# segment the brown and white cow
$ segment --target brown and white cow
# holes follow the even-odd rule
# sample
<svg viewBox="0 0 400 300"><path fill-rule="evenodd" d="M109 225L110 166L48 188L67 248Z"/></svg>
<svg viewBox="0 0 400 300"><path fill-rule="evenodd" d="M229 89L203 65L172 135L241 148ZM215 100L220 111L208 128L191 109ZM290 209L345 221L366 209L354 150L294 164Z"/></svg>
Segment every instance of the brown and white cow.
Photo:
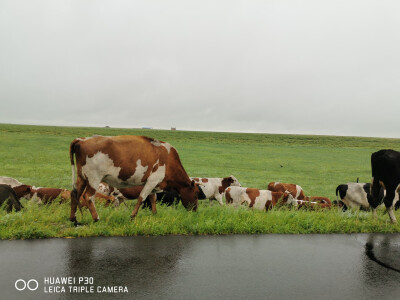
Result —
<svg viewBox="0 0 400 300"><path fill-rule="evenodd" d="M332 206L331 201L330 199L326 197L316 196L306 196L304 200L296 200L297 204L298 204L298 208L304 208L302 207L309 208L317 208L315 207L324 208L329 208Z"/></svg>
<svg viewBox="0 0 400 300"><path fill-rule="evenodd" d="M158 140L142 136L116 136L110 137L94 136L86 138L78 138L72 141L70 148L70 159L72 168L73 188L71 195L71 211L70 220L76 222L76 212L80 197L83 192L88 199L88 207L94 220L99 220L93 201L93 197L98 189L100 183L104 182L119 189L136 186L143 186L136 205L131 215L132 219L136 216L142 202L148 195L152 195L151 200L153 213L156 213L155 192L164 190L173 189L178 191L182 198L182 204L188 209L196 210L198 187L190 179L183 167L176 149L169 144ZM76 172L75 168L74 155L76 160Z"/></svg>
<svg viewBox="0 0 400 300"><path fill-rule="evenodd" d="M211 200L217 200L220 205L223 205L222 197L227 187L232 186L241 186L238 180L232 175L231 176L222 178L207 178L189 177L197 183L198 183L201 189L204 194L204 198L198 198L201 199L209 199L211 204Z"/></svg>
<svg viewBox="0 0 400 300"><path fill-rule="evenodd" d="M289 191L295 199L301 200L305 199L305 196L303 190L300 185L284 183L276 182L270 182L268 185L267 189L274 192L280 192L282 193L286 191Z"/></svg>
<svg viewBox="0 0 400 300"><path fill-rule="evenodd" d="M263 210L264 209L268 210L275 206L280 202L287 205L291 204L296 206L297 203L291 194L287 190L283 193L278 192L274 192L267 190L261 190L254 188L239 187L235 186L231 186L226 189L225 193L226 203L235 205L235 206L247 203L250 208L253 207L257 209Z"/></svg>

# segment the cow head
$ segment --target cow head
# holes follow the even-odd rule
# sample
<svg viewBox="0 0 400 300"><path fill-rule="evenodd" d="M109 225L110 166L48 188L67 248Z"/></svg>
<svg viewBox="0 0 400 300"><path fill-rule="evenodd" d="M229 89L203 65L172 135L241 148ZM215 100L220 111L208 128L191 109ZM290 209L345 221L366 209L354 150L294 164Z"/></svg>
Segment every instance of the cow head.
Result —
<svg viewBox="0 0 400 300"><path fill-rule="evenodd" d="M231 175L227 178L230 178L230 185L233 186L237 186L241 187L241 185L239 181L232 175Z"/></svg>
<svg viewBox="0 0 400 300"><path fill-rule="evenodd" d="M20 199L15 199L14 201L13 199L12 206L14 206L15 210L15 211L19 211L23 208L24 208L19 200Z"/></svg>
<svg viewBox="0 0 400 300"><path fill-rule="evenodd" d="M283 203L285 203L289 205L297 206L298 204L298 203L291 193L287 189L283 194L282 199Z"/></svg>
<svg viewBox="0 0 400 300"><path fill-rule="evenodd" d="M32 195L32 193L33 187L29 185L20 185L13 188L17 196L17 199L23 198L30 199Z"/></svg>
<svg viewBox="0 0 400 300"><path fill-rule="evenodd" d="M197 183L193 180L191 180L191 182L189 186L183 187L180 189L179 193L181 196L181 200L183 205L187 210L191 210L196 211L197 209L198 203L198 199L200 191L199 184Z"/></svg>

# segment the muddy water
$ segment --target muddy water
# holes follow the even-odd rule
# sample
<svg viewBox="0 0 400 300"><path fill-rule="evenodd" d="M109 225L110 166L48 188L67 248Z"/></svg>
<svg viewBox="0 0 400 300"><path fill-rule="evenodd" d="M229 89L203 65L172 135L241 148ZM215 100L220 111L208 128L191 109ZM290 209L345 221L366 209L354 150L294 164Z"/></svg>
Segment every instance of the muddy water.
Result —
<svg viewBox="0 0 400 300"><path fill-rule="evenodd" d="M208 236L130 237L34 240L30 241L0 241L1 258L0 279L0 299L195 299L360 299L365 298L400 299L400 234L355 234L351 235L254 235ZM63 277L70 282L60 282Z"/></svg>

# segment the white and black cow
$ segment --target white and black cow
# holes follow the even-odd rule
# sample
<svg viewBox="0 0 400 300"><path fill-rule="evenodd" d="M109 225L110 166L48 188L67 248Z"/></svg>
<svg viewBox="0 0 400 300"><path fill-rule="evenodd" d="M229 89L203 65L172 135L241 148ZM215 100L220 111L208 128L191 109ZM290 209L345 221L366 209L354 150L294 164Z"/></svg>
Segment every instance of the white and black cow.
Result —
<svg viewBox="0 0 400 300"><path fill-rule="evenodd" d="M211 200L217 200L221 206L223 204L222 197L227 187L232 186L241 186L238 180L232 175L222 178L207 178L189 177L194 181L199 184L199 187L203 193L203 197L199 196L199 199L209 199L211 204Z"/></svg>
<svg viewBox="0 0 400 300"><path fill-rule="evenodd" d="M393 211L393 202L395 198L396 192L400 183L400 152L388 149L385 149L375 152L371 156L372 180L371 191L372 197L370 204L373 210L373 215L376 216L376 208L382 201L380 198L380 190L382 186L387 191L383 201L385 205L391 221L393 223L397 223L397 221Z"/></svg>
<svg viewBox="0 0 400 300"><path fill-rule="evenodd" d="M370 191L371 187L371 183L360 183L350 182L346 184L341 184L337 186L336 191L337 201L339 201L339 195L342 203L342 210L345 211L349 208L352 208L365 210L370 208L370 204L369 204L372 200L372 196ZM379 201L382 202L384 197L384 190L385 189L381 188L379 194Z"/></svg>
<svg viewBox="0 0 400 300"><path fill-rule="evenodd" d="M132 219L136 216L142 202L148 195L152 195L151 200L153 213L156 213L156 200L155 193L165 190L175 189L181 195L182 203L187 209L197 210L198 187L189 177L183 167L176 149L169 144L158 140L142 136L116 136L110 137L95 136L87 138L77 138L70 144L70 158L72 170L73 188L71 195L71 211L70 220L76 223L76 212L80 197L83 193L94 221L100 220L94 205L93 198L102 181L119 189L137 186L143 186L136 205L131 215ZM74 155L76 160L76 172L75 170Z"/></svg>

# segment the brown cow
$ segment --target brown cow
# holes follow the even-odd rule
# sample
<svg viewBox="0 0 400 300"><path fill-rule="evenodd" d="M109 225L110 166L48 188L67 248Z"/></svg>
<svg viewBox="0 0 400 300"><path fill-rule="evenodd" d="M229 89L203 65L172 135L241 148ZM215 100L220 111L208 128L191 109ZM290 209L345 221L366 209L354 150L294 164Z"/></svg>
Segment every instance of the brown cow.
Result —
<svg viewBox="0 0 400 300"><path fill-rule="evenodd" d="M284 183L276 182L270 182L267 189L274 192L280 192L282 193L286 191L289 191L295 199L302 200L306 197L305 196L303 190L300 185Z"/></svg>
<svg viewBox="0 0 400 300"><path fill-rule="evenodd" d="M190 179L183 167L176 149L167 143L143 136L116 136L112 137L94 136L87 138L78 138L72 141L70 148L70 158L72 169L72 176L74 184L71 196L71 209L70 220L76 223L76 212L80 197L85 192L88 202L88 206L94 221L98 222L99 218L93 202L93 197L98 189L100 183L104 182L119 189L136 186L143 186L135 208L131 215L132 219L136 216L143 200L151 193L152 211L156 214L155 192L173 188L178 191L182 198L182 204L188 209L197 210L197 201L198 187ZM76 161L76 171L75 169L74 154Z"/></svg>
<svg viewBox="0 0 400 300"><path fill-rule="evenodd" d="M283 204L290 204L297 205L297 203L294 199L292 195L287 191L283 193L277 192L272 192L268 190L261 190L254 188L247 188L243 187L231 186L226 189L225 193L226 203L229 204L240 205L245 202L251 207L262 210L264 209L268 210L277 205L279 201Z"/></svg>

